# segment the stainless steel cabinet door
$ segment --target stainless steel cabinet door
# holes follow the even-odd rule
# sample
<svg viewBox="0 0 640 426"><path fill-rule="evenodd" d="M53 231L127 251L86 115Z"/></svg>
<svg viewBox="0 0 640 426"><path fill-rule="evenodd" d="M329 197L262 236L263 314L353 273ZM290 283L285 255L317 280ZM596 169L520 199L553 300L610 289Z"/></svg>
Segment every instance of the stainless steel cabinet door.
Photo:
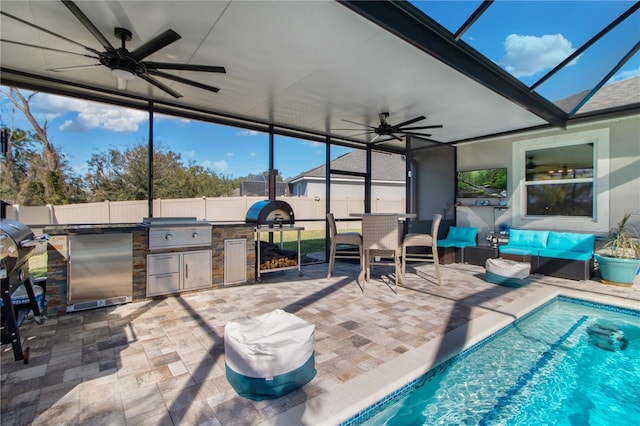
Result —
<svg viewBox="0 0 640 426"><path fill-rule="evenodd" d="M132 295L133 271L133 258L132 235L128 233L105 233L107 234L74 235L68 236L68 304L75 304L84 302L108 299L116 297Z"/></svg>
<svg viewBox="0 0 640 426"><path fill-rule="evenodd" d="M185 252L183 254L183 289L186 290L196 289L210 287L212 284L212 254L210 250L203 251Z"/></svg>

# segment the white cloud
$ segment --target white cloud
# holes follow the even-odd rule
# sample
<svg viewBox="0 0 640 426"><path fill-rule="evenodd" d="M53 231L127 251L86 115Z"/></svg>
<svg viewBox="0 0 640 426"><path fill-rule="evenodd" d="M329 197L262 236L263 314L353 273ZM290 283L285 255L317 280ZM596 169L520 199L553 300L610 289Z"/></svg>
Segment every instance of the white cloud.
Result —
<svg viewBox="0 0 640 426"><path fill-rule="evenodd" d="M211 168L218 174L225 174L225 175L230 173L230 168L227 162L223 160L219 161L216 161L212 163Z"/></svg>
<svg viewBox="0 0 640 426"><path fill-rule="evenodd" d="M43 116L49 120L62 116L68 113L77 113L76 119L67 119L58 129L62 131L85 131L96 128L119 132L132 132L138 130L140 124L148 120L148 113L145 111L122 108L82 100L44 94L38 94L33 98L32 109L35 115Z"/></svg>
<svg viewBox="0 0 640 426"><path fill-rule="evenodd" d="M325 144L320 142L312 141L305 140L304 142L303 140L303 144L306 145L313 147L315 147L324 146Z"/></svg>
<svg viewBox="0 0 640 426"><path fill-rule="evenodd" d="M182 151L181 155L187 157L191 158L195 156L195 152L194 150L191 150L187 151Z"/></svg>
<svg viewBox="0 0 640 426"><path fill-rule="evenodd" d="M507 36L504 42L505 54L501 61L506 70L517 77L523 77L532 76L537 73L555 66L576 50L569 41L562 34L544 35L541 37L512 34ZM575 65L575 60L568 65Z"/></svg>
<svg viewBox="0 0 640 426"><path fill-rule="evenodd" d="M631 70L627 70L620 72L612 77L607 83L608 84L616 83L627 79L635 77L640 76L640 67Z"/></svg>
<svg viewBox="0 0 640 426"><path fill-rule="evenodd" d="M225 155L228 157L233 157L234 155L234 153L233 152L229 152Z"/></svg>
<svg viewBox="0 0 640 426"><path fill-rule="evenodd" d="M249 156L254 157L258 154L255 152L250 152Z"/></svg>
<svg viewBox="0 0 640 426"><path fill-rule="evenodd" d="M245 129L238 131L238 135L243 136L255 136L260 134L260 132L252 130Z"/></svg>
<svg viewBox="0 0 640 426"><path fill-rule="evenodd" d="M154 119L157 121L164 121L164 120L176 122L174 124L182 125L186 125L191 123L192 120L186 118L180 117L172 116L161 114L154 114Z"/></svg>

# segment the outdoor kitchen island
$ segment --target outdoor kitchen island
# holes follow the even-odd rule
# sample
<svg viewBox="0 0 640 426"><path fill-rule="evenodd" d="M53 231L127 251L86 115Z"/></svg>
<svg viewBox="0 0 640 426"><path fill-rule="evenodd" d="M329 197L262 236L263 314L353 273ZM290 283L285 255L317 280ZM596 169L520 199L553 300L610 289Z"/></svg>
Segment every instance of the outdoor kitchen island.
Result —
<svg viewBox="0 0 640 426"><path fill-rule="evenodd" d="M50 235L47 250L48 257L47 266L47 313L52 316L68 312L70 296L69 289L74 283L70 283L70 244L79 236L90 240L101 241L118 234L131 237L131 248L130 252L131 264L131 290L128 294L131 300L115 297L112 301L140 301L148 298L148 260L150 256L178 254L181 258L192 252L211 251L210 285L200 286L201 289L222 288L225 284L225 243L245 240L246 244L246 257L238 259L246 271L246 282L255 282L255 265L256 259L254 233L254 226L241 223L227 224L216 224L207 226L207 232L211 232L210 242L206 238L206 246L190 247L174 247L150 249L150 232L151 226L147 223L122 223L120 224L71 224L47 226L44 231ZM101 279L103 287L122 286L122 284L96 277L96 281ZM97 300L94 307L106 306L104 300ZM164 235L167 240L173 239L173 235ZM165 294L177 294L181 291L170 291ZM100 265L100 258L91 260ZM97 297L101 297L99 289L96 289ZM106 305L113 304L107 300ZM90 253L83 256L90 257Z"/></svg>

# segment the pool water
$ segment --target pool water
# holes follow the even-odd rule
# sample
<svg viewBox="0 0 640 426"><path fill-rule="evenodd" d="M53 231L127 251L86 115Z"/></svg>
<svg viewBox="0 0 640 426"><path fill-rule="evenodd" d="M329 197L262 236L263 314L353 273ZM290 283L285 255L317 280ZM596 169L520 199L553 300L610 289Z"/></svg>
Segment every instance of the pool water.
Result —
<svg viewBox="0 0 640 426"><path fill-rule="evenodd" d="M568 300L555 300L551 303L439 368L436 374L428 374L396 402L361 424L376 425L621 425L640 424L640 313L636 311L617 312L572 302Z"/></svg>

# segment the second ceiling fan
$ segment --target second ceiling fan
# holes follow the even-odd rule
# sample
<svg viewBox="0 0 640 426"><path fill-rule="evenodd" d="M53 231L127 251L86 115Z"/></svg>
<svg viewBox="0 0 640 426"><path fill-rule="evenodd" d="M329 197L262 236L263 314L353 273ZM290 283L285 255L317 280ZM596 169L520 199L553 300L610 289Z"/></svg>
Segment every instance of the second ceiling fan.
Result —
<svg viewBox="0 0 640 426"><path fill-rule="evenodd" d="M391 139L402 140L400 136L405 136L430 137L431 134L418 132L422 130L441 128L444 126L442 125L435 125L406 127L412 124L426 119L426 116L419 116L401 123L393 125L387 122L387 118L390 116L389 112L383 112L378 114L380 123L377 127L344 119L342 121L362 126L369 129L365 131L365 132L351 136L357 136L369 134L374 134L376 135L369 143L382 143ZM363 130L350 128L351 129L334 129L337 130L345 130L352 131ZM382 136L390 136L390 139L377 140Z"/></svg>

